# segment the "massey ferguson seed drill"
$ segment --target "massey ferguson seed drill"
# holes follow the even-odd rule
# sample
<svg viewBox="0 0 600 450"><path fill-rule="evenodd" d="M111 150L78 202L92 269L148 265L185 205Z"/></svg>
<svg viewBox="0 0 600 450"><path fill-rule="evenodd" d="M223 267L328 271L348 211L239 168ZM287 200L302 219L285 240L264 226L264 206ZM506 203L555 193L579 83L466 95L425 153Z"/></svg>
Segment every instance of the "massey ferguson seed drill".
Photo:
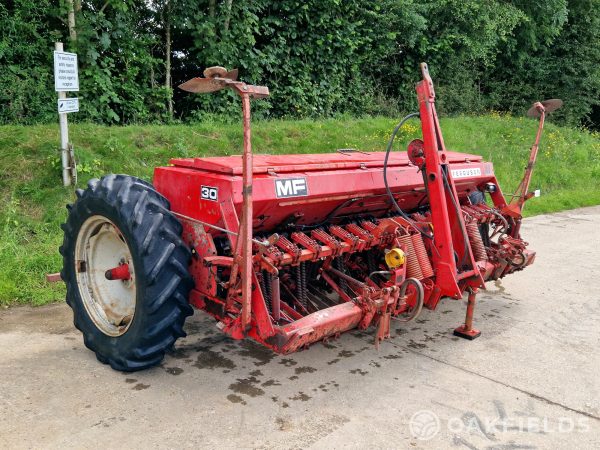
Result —
<svg viewBox="0 0 600 450"><path fill-rule="evenodd" d="M179 88L200 94L230 88L241 98L243 118L243 152L242 156L172 159L168 166L155 168L153 185L128 175L110 175L89 181L87 189L77 191L77 200L69 208L61 249L64 265L61 275L67 287L67 303L73 308L75 325L83 334L85 344L102 361L121 371L134 371L158 364L179 337L185 336L184 322L194 306L215 317L219 329L236 339L250 338L284 355L352 329L373 327L376 344L390 335L391 320L404 323L416 319L424 306L434 310L442 298L468 298L465 322L453 334L472 340L481 334L472 325L477 293L487 280L495 280L530 265L536 257L519 234L524 202L533 196L528 189L546 113L561 107L560 99L535 103L528 113L541 119L524 177L514 195L508 201L498 183L492 165L476 155L447 151L436 112L434 87L425 64L420 65L423 79L416 85L419 112L408 115L394 129L385 152L366 152L344 148L334 153L275 156L251 153L250 100L269 96L268 88L237 81L237 72L214 66ZM411 141L406 152L391 152L393 141L403 124L412 118L421 120L422 138Z"/></svg>

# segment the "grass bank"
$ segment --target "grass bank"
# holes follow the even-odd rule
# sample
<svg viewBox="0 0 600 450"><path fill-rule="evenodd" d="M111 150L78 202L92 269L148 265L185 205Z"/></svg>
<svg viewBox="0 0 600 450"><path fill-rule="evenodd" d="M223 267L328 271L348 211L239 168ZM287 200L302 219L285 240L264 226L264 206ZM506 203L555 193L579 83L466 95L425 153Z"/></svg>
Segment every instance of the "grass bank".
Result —
<svg viewBox="0 0 600 450"><path fill-rule="evenodd" d="M63 237L60 227L66 216L65 204L74 200L74 190L61 187L58 126L0 126L0 196L3 206L0 210L0 305L21 304L39 305L64 298L63 283L49 285L44 280L44 273L58 271L62 264L57 250ZM125 173L151 180L153 166L167 164L170 157L226 155L237 153L241 147L241 132L238 124L212 122L195 125L106 127L88 124L71 125L71 136L80 164L78 187L84 187L88 179L108 173ZM529 201L526 211L529 215L555 211L600 203L600 135L554 126L550 123L543 138L537 167L532 182L532 188L540 188L543 196ZM386 118L367 119L335 119L319 121L267 121L254 123L254 148L257 153L309 153L328 152L340 148L356 148L364 151L383 150L396 120ZM479 154L495 164L495 170L506 192L512 192L522 174L536 126L533 120L495 115L478 117L459 117L443 119L441 123L448 149ZM409 140L420 135L417 121L405 125L396 149L404 149Z"/></svg>

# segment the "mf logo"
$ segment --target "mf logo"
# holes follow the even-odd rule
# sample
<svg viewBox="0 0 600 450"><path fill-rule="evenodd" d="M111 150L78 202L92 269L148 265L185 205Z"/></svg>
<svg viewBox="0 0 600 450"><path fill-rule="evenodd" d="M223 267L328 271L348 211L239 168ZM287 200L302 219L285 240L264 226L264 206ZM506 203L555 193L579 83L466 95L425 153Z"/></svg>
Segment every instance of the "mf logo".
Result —
<svg viewBox="0 0 600 450"><path fill-rule="evenodd" d="M305 178L290 178L288 179L283 179L275 180L276 194L277 198L282 198L300 196L307 196L308 194L307 183Z"/></svg>

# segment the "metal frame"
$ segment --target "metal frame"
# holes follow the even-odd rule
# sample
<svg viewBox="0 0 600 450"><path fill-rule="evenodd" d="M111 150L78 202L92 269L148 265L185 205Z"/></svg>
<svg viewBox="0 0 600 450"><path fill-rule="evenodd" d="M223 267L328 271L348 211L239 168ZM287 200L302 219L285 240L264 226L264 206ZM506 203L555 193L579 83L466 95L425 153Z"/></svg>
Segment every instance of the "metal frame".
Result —
<svg viewBox="0 0 600 450"><path fill-rule="evenodd" d="M288 353L356 327L363 329L376 325L375 343L389 336L390 319L403 314L416 316L422 305L434 309L442 297L461 298L466 291L469 299L465 324L454 333L471 340L480 333L472 327L476 294L487 279L496 279L532 263L535 255L520 238L516 219L506 212L507 204L489 163L484 163L478 156L453 153L446 150L435 107L435 90L426 65L421 65L423 80L416 86L423 135L422 158L417 158L420 174L416 172L405 154L391 159L390 186L397 202L411 208L427 199L430 212L406 217L391 214L392 206L382 185L380 153L344 152L329 155L273 157L262 155L253 158L251 143L250 99L269 96L267 88L219 77L226 73L225 68L207 69L212 78L190 80L186 85L193 92L208 92L229 87L241 97L244 141L241 167L236 157L173 160L174 167L156 168L154 184L170 201L172 209L184 225L183 239L193 248L195 257L190 268L197 285L190 295L190 303L216 317L222 330L237 339L250 337L281 353ZM290 265L301 270L302 263L319 261L319 276L339 298L338 304L310 313L298 298L287 292L288 303L281 298L286 288L280 278ZM333 261L372 249L383 252L392 249L407 256L406 263L388 269L389 281L376 283L370 279L359 280L336 268ZM303 176L311 186L306 195L293 198L276 198L272 189L274 180ZM367 209L373 211L379 218L316 227L309 225L336 214L351 217ZM198 186L212 183L225 196L217 202L193 201ZM487 186L494 205L472 205L465 199L468 193ZM301 225L295 231L282 235L272 232L273 224L285 223L289 220ZM495 243L484 246L478 227L496 226ZM452 169L475 168L480 174L453 180ZM228 240L233 256L218 255L216 238ZM531 174L529 170L521 184L527 190ZM414 288L407 293L408 279L413 276ZM543 121L543 114L535 146L536 152ZM223 273L229 274L227 282L220 281ZM252 235L260 229L260 239Z"/></svg>

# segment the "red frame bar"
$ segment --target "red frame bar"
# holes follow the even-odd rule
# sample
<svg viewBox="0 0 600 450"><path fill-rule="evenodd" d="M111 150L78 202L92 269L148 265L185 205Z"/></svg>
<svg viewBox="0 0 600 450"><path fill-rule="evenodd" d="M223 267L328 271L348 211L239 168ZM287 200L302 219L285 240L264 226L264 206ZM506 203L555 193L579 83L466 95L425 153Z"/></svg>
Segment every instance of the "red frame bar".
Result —
<svg viewBox="0 0 600 450"><path fill-rule="evenodd" d="M429 194L429 201L434 232L433 243L436 250L431 253L436 276L436 283L441 291L440 295L458 298L462 298L462 290L458 284L459 278L455 257L455 251L460 257L467 258L472 271L469 276L473 277L475 286L483 286L484 282L477 268L466 233L462 234L460 230L466 230L460 207L458 215L453 209L449 210L455 204L459 206L460 202L448 166L448 159L435 107L435 93L432 81L426 64L422 62L421 67L423 78L416 88L418 98L424 145L425 165L425 179ZM444 181L445 175L451 192L446 192Z"/></svg>

